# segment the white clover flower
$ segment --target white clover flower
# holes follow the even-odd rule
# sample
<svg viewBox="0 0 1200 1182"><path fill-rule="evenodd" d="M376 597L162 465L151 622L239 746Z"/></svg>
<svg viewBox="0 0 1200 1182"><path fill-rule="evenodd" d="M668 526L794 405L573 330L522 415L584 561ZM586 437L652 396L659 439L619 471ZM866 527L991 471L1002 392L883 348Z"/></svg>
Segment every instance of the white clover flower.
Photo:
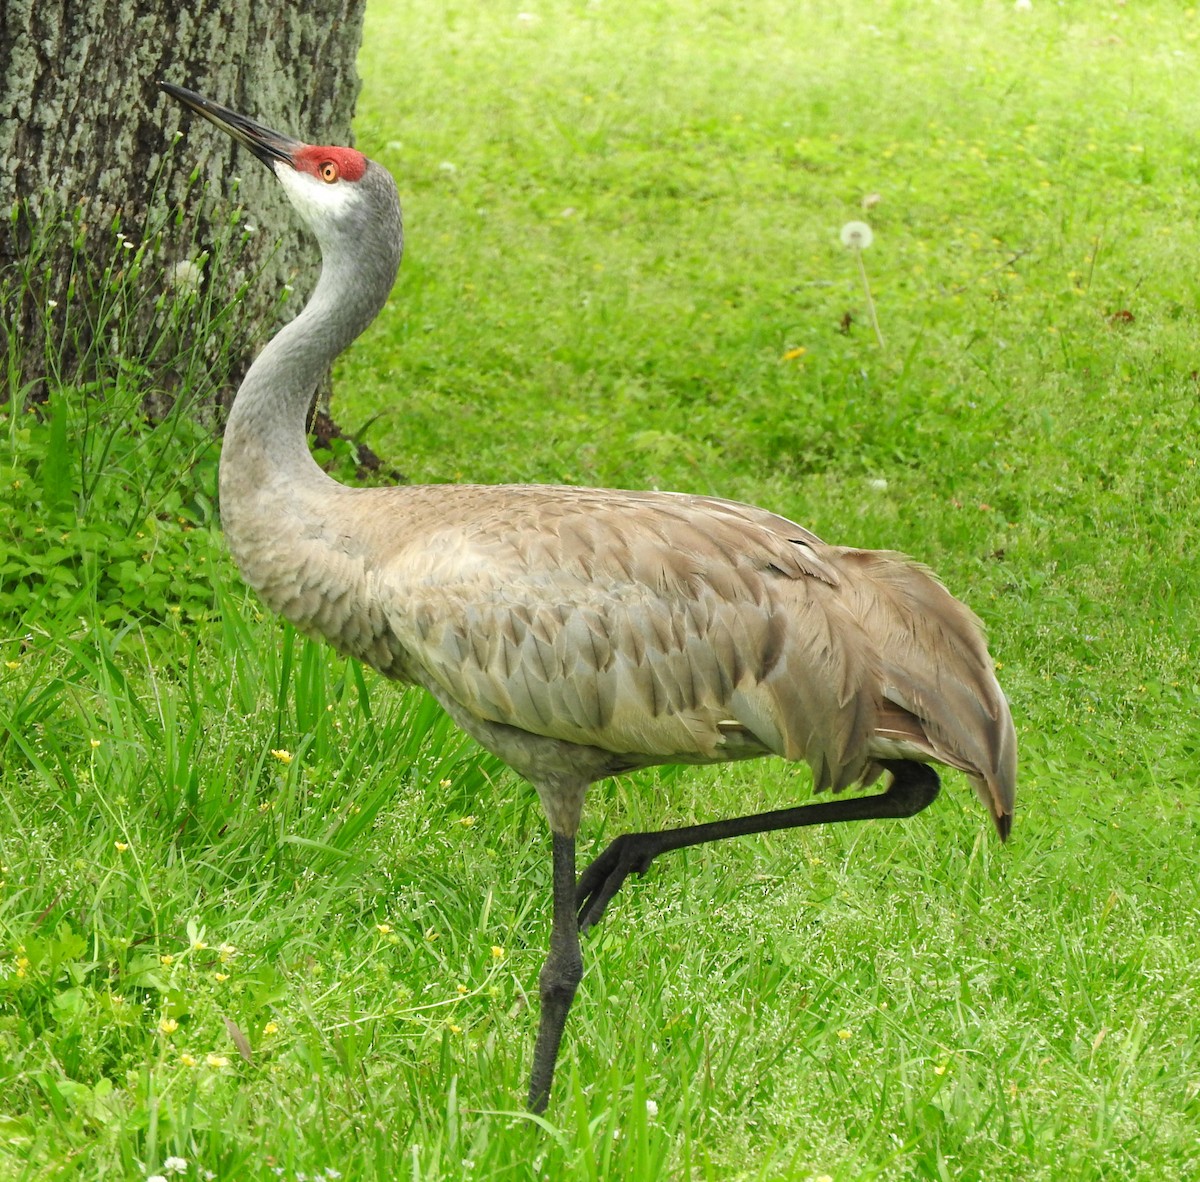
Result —
<svg viewBox="0 0 1200 1182"><path fill-rule="evenodd" d="M169 1173L184 1173L187 1169L188 1164L185 1158L175 1156L168 1156L163 1163L164 1170Z"/></svg>
<svg viewBox="0 0 1200 1182"><path fill-rule="evenodd" d="M169 1180L164 1176L160 1174L150 1175L146 1180L146 1182L169 1182Z"/></svg>
<svg viewBox="0 0 1200 1182"><path fill-rule="evenodd" d="M886 491L888 487L888 481L884 478L869 478L867 482L869 488L875 491Z"/></svg>
<svg viewBox="0 0 1200 1182"><path fill-rule="evenodd" d="M864 250L871 246L873 239L873 232L867 223L860 221L852 220L843 226L840 233L841 242L845 247Z"/></svg>
<svg viewBox="0 0 1200 1182"><path fill-rule="evenodd" d="M657 1118L659 1109L656 1101L652 1099L646 1099L646 1108L647 1116L651 1119Z"/></svg>

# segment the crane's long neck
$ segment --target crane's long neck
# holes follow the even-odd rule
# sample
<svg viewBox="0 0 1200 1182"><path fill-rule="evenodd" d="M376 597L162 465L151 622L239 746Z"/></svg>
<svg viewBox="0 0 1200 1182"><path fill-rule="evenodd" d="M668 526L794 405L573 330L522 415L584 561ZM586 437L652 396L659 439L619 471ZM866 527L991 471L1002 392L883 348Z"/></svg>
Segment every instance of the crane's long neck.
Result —
<svg viewBox="0 0 1200 1182"><path fill-rule="evenodd" d="M252 365L238 391L226 427L221 460L221 495L224 508L234 510L236 501L279 482L295 486L328 481L310 453L307 438L307 420L313 394L330 364L372 320L387 293L371 292L353 281L351 269L325 261L318 284L305 308L269 342Z"/></svg>
<svg viewBox="0 0 1200 1182"><path fill-rule="evenodd" d="M402 229L394 185L387 173L369 164L363 199L311 218L322 247L322 272L306 307L268 343L249 370L237 394L227 422L220 467L221 518L230 550L247 582L262 593L272 607L299 621L299 609L288 605L305 566L317 561L313 551L341 544L335 510L340 488L314 461L307 444L307 413L317 384L335 358L370 323L385 302L398 269L402 248Z"/></svg>

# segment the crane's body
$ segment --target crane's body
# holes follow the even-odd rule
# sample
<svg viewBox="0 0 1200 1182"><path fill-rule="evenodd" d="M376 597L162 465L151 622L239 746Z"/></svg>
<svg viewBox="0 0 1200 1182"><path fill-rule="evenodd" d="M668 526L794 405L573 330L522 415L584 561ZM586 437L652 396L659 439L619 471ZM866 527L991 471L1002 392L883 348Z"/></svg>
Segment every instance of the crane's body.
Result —
<svg viewBox="0 0 1200 1182"><path fill-rule="evenodd" d="M623 879L663 851L731 835L823 822L911 815L938 793L933 761L965 772L1004 838L1011 823L1016 770L1016 735L976 618L923 567L900 554L827 545L803 527L762 509L706 496L567 487L441 485L354 490L329 479L307 450L306 417L317 378L379 311L398 269L403 240L395 185L387 171L350 149L313 147L269 131L187 90L163 88L243 142L271 167L322 243L323 271L310 303L262 350L239 391L228 422L221 462L221 517L238 569L275 612L391 678L424 686L460 726L534 784L553 832L555 887L551 952L542 975L543 1010L529 1094L535 1111L546 1104L565 1017L581 972L578 931L598 921ZM609 775L661 763L709 763L769 755L810 763L817 791L872 783L886 769L893 779L887 792L660 833L620 837L576 882L573 846L588 785Z"/></svg>

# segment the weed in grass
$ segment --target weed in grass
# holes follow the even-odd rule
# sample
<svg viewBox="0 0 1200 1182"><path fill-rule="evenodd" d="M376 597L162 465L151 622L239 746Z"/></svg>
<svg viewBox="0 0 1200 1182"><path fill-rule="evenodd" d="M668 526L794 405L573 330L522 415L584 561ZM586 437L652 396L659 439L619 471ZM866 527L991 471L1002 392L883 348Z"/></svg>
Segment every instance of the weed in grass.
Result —
<svg viewBox="0 0 1200 1182"><path fill-rule="evenodd" d="M851 221L843 225L840 233L841 243L854 254L861 280L869 318L877 343L881 349L885 347L862 253L873 243L873 234L868 224L861 221Z"/></svg>

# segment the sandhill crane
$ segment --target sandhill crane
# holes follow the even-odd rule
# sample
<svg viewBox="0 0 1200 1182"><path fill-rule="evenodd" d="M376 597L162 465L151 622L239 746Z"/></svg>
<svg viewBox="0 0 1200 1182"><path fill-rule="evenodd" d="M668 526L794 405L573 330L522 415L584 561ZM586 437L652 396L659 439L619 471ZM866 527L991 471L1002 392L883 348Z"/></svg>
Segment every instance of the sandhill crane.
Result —
<svg viewBox="0 0 1200 1182"><path fill-rule="evenodd" d="M247 373L228 416L220 467L220 517L241 575L276 613L391 678L424 686L459 726L534 785L552 833L553 909L549 952L540 976L541 1011L527 1098L533 1112L546 1107L565 1021L583 970L578 934L596 923L629 873L643 872L660 853L730 836L829 822L914 815L940 791L933 761L965 772L1004 840L1011 826L1016 772L1015 731L976 617L921 566L900 554L827 545L805 528L759 508L707 496L530 485L449 485L362 489L341 486L321 470L307 448L306 416L318 377L373 319L389 295L403 250L396 183L385 169L351 148L311 145L272 131L190 91L163 82L162 89L245 146L270 168L319 242L323 261L319 282L305 308L268 343ZM892 777L886 791L685 828L620 836L576 880L575 841L587 788L598 779L656 764L720 762L770 755L809 762L817 792Z"/></svg>

